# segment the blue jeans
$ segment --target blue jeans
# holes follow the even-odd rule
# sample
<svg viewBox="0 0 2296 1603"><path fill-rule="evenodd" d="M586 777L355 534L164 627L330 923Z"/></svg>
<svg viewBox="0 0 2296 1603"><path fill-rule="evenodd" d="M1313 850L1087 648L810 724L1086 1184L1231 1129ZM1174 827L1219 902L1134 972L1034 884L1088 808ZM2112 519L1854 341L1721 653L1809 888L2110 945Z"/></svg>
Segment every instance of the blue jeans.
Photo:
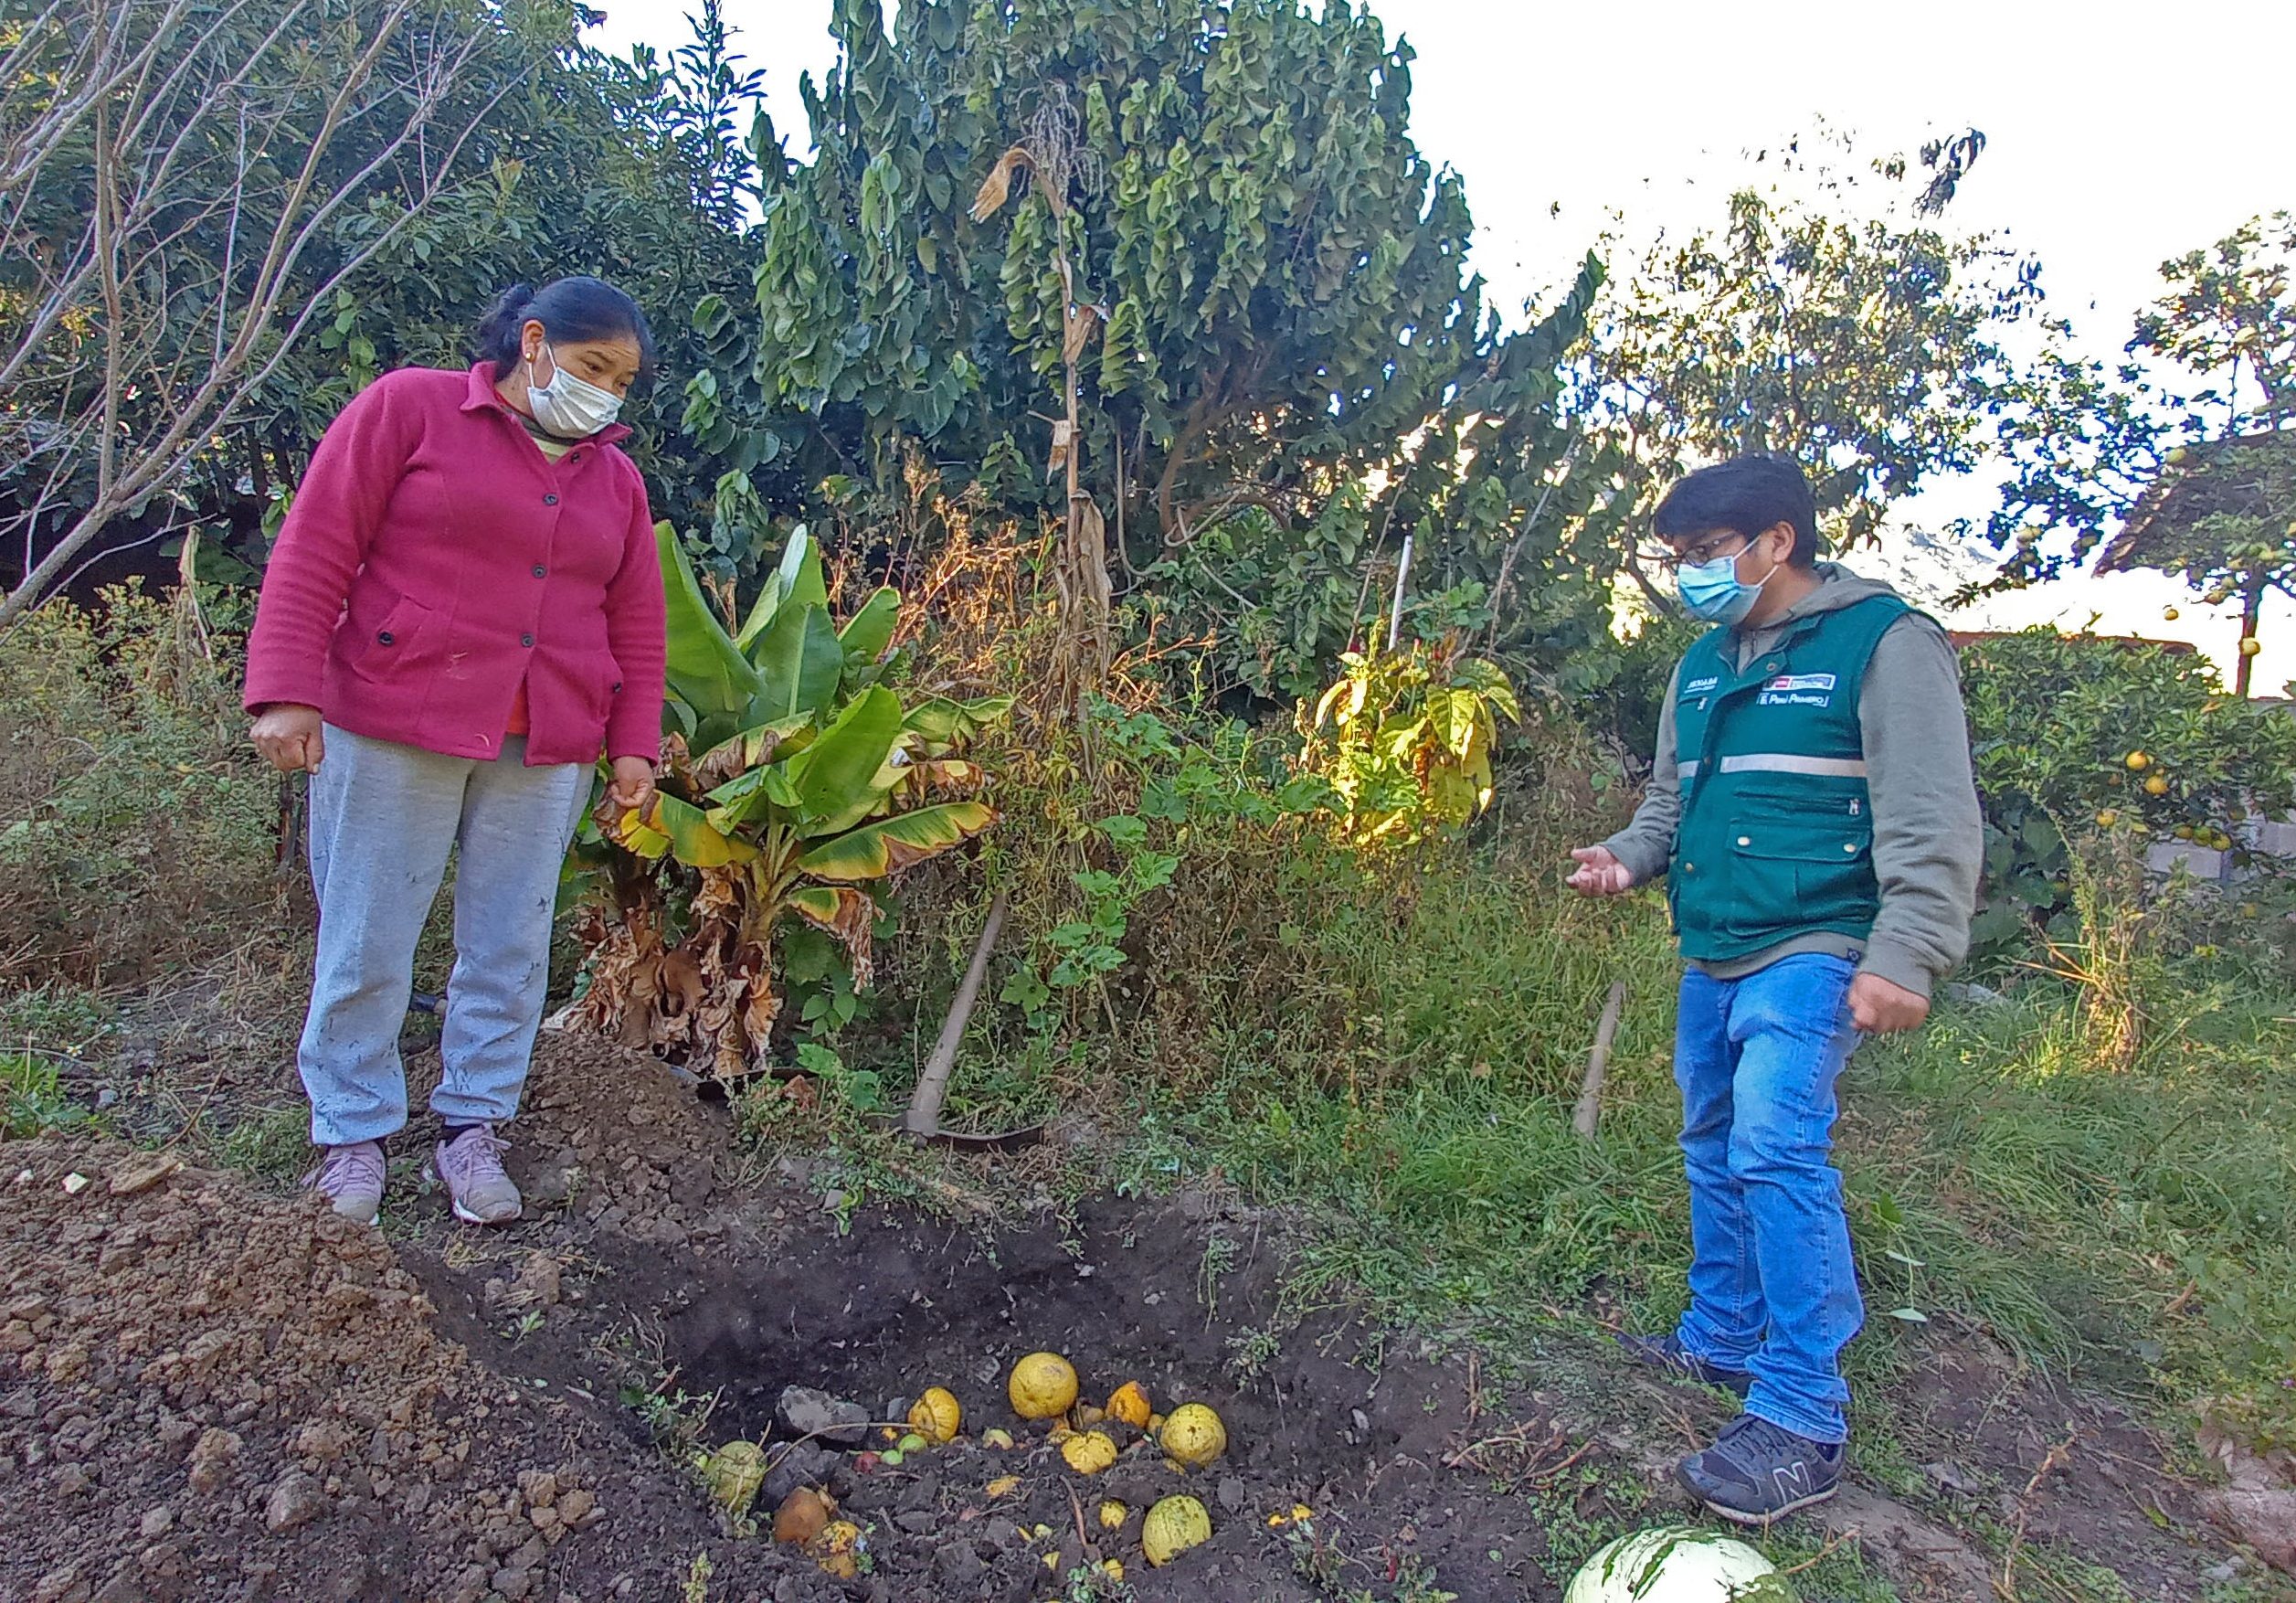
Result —
<svg viewBox="0 0 2296 1603"><path fill-rule="evenodd" d="M494 761L452 758L353 734L327 725L323 765L310 783L310 855L320 915L312 1000L299 1051L299 1067L312 1107L312 1141L328 1146L386 1138L407 1123L408 1099L397 1044L408 1007L416 949L453 848L459 853L454 903L455 951L441 1041L442 1076L429 1106L447 1123L504 1123L515 1114L545 1005L554 906L563 859L590 791L590 770L579 765L524 767L524 738L510 737Z"/></svg>
<svg viewBox="0 0 2296 1603"><path fill-rule="evenodd" d="M1689 1186L1693 1260L1688 1278L1691 1302L1677 1331L1688 1350L1719 1366L1752 1374L1748 1410L1810 1440L1845 1441L1846 1392L1837 1355L1863 1324L1839 1173L1830 1162L1837 1077L1861 1038L1847 1020L1846 997L1855 965L1826 954L1799 954L1730 982L1689 970L1680 990L1675 1066L1685 1109L1681 1143Z"/></svg>

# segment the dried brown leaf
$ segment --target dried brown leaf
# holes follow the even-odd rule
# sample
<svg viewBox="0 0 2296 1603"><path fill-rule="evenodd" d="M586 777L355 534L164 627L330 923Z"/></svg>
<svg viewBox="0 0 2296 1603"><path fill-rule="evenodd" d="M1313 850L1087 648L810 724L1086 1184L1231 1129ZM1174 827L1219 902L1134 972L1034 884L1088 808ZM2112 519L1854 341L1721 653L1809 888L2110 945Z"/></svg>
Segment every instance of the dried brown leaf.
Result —
<svg viewBox="0 0 2296 1603"><path fill-rule="evenodd" d="M972 220L983 222L1002 208L1010 196L1015 171L1032 170L1033 164L1028 151L1017 145L1006 150L978 189L970 212Z"/></svg>

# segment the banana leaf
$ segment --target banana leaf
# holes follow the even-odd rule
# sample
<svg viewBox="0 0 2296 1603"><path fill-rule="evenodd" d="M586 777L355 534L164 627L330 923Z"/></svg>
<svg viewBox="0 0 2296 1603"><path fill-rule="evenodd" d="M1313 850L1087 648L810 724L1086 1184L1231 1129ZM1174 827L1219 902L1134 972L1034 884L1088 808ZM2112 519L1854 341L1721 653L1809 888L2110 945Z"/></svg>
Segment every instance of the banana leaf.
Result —
<svg viewBox="0 0 2296 1603"><path fill-rule="evenodd" d="M693 723L702 727L743 711L766 689L763 679L725 632L701 589L672 525L665 521L656 525L657 549L664 581L668 685L673 695L696 715Z"/></svg>
<svg viewBox="0 0 2296 1603"><path fill-rule="evenodd" d="M833 703L843 671L843 650L825 606L791 604L782 607L757 642L753 652L760 688L747 707L746 723L754 725L806 714L820 716Z"/></svg>
<svg viewBox="0 0 2296 1603"><path fill-rule="evenodd" d="M734 642L746 654L784 607L802 605L827 606L828 598L820 561L818 547L803 524L794 527L781 563L774 573L767 576Z"/></svg>
<svg viewBox="0 0 2296 1603"><path fill-rule="evenodd" d="M815 877L833 882L852 883L877 878L943 853L987 829L998 817L993 808L976 802L958 802L898 814L822 842L799 859L798 867Z"/></svg>
<svg viewBox="0 0 2296 1603"><path fill-rule="evenodd" d="M862 608L850 618L839 635L845 654L873 663L881 659L889 645L898 621L899 592L889 587L879 589Z"/></svg>
<svg viewBox="0 0 2296 1603"><path fill-rule="evenodd" d="M929 697L910 707L904 727L929 743L943 744L972 738L984 728L1000 722L1009 714L1017 698L1008 695L999 695L961 702L941 697Z"/></svg>
<svg viewBox="0 0 2296 1603"><path fill-rule="evenodd" d="M718 867L757 857L755 846L711 827L703 811L680 799L657 792L650 813L641 815L634 810L625 811L611 827L616 839L635 855L653 861L670 854L679 862L693 867Z"/></svg>
<svg viewBox="0 0 2296 1603"><path fill-rule="evenodd" d="M873 687L852 701L819 739L788 761L788 778L799 802L800 836L815 838L852 828L878 810L892 786L877 784L902 727L902 708L897 695L882 687Z"/></svg>

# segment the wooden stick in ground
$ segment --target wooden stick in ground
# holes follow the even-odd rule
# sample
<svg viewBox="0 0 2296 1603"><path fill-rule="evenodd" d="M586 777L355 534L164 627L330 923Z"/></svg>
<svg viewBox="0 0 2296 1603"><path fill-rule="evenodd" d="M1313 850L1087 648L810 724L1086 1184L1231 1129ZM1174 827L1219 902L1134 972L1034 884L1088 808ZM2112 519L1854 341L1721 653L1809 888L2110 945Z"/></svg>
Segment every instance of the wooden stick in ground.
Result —
<svg viewBox="0 0 2296 1603"><path fill-rule="evenodd" d="M1573 1115L1573 1128L1580 1138L1592 1141L1595 1136L1609 1055L1620 1019L1625 993L1624 982L1614 982L1609 992Z"/></svg>
<svg viewBox="0 0 2296 1603"><path fill-rule="evenodd" d="M993 898L984 927L931 1055L922 1073L905 1120L905 1129L915 1137L929 1138L938 1131L938 1116L959 1047L980 989L1006 914L1009 896L1001 891Z"/></svg>

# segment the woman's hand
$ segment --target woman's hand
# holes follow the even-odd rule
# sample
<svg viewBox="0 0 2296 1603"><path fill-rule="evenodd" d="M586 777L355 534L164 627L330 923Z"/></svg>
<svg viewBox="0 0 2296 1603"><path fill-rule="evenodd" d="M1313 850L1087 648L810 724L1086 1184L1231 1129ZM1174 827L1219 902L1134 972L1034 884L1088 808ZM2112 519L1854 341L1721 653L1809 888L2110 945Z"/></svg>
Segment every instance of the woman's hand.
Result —
<svg viewBox="0 0 2296 1603"><path fill-rule="evenodd" d="M294 704L273 704L265 707L251 725L251 738L259 752L278 769L286 772L319 770L324 752L321 711L315 707Z"/></svg>
<svg viewBox="0 0 2296 1603"><path fill-rule="evenodd" d="M650 810L655 794L654 765L643 758L626 756L614 759L611 767L611 777L607 798L610 806L616 810L638 812L642 819Z"/></svg>

